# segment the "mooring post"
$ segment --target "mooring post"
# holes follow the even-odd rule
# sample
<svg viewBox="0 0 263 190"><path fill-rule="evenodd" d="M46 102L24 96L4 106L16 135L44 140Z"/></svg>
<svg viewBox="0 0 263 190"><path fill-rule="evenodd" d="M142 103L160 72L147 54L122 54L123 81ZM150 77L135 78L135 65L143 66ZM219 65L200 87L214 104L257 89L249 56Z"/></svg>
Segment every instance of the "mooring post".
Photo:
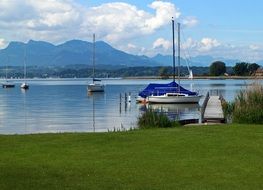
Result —
<svg viewBox="0 0 263 190"><path fill-rule="evenodd" d="M127 102L127 93L125 93L125 105Z"/></svg>
<svg viewBox="0 0 263 190"><path fill-rule="evenodd" d="M120 92L119 101L120 101L119 106L119 111L121 115L121 105L122 97Z"/></svg>
<svg viewBox="0 0 263 190"><path fill-rule="evenodd" d="M129 102L131 102L131 92L129 92L128 101Z"/></svg>

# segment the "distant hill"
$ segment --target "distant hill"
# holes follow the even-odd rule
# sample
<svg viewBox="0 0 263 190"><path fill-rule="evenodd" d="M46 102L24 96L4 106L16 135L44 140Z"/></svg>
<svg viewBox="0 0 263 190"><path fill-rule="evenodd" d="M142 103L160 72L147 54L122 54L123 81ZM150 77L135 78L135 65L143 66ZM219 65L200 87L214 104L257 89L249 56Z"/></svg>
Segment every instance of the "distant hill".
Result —
<svg viewBox="0 0 263 190"><path fill-rule="evenodd" d="M215 58L211 56L205 55L207 56L200 56L192 57L189 59L188 60L181 58L181 64L185 66L187 65L187 61L188 62L190 66L200 66L205 67L210 66L212 62L220 60L221 61L225 62L227 66L233 66L238 62L240 62L240 60L229 59L223 58ZM170 55L165 55L157 54L157 55L151 58L151 60L156 62L162 65L171 65L172 63L172 56ZM177 62L177 58L176 56L176 60Z"/></svg>
<svg viewBox="0 0 263 190"><path fill-rule="evenodd" d="M91 65L93 52L92 51L93 44L92 43L79 40L72 40L56 46L50 43L45 42L41 41L35 41L31 40L27 43L17 42L11 42L7 48L0 50L0 61L1 65L18 66L23 65L24 57L24 52L26 49L26 61L27 65L50 66L59 66L79 64L84 64ZM154 61L145 56L140 56L132 55L116 49L104 42L98 41L96 44L96 64L99 65L124 66L122 67L133 66L155 66L159 65Z"/></svg>
<svg viewBox="0 0 263 190"><path fill-rule="evenodd" d="M24 59L24 53L26 49L25 57L27 65L36 66L56 66L79 65L87 65L92 66L92 50L93 45L89 42L78 40L71 40L59 45L54 45L50 43L42 41L35 41L31 40L27 43L17 42L12 42L4 49L0 50L0 65L3 66L9 65L10 66L22 66ZM106 66L119 68L122 67L138 67L142 66L146 67L165 66L172 66L172 55L164 55L158 54L151 58L143 56L132 55L114 48L108 44L102 41L96 41L96 67ZM215 58L208 55L204 56L203 55L190 58L190 66L198 66L205 67L210 66L211 62L219 60L225 62L227 66L234 66L239 60L220 58ZM187 66L187 61L183 58L181 58L181 66ZM263 65L263 60L258 62L258 64ZM176 65L177 63L177 56L176 58Z"/></svg>

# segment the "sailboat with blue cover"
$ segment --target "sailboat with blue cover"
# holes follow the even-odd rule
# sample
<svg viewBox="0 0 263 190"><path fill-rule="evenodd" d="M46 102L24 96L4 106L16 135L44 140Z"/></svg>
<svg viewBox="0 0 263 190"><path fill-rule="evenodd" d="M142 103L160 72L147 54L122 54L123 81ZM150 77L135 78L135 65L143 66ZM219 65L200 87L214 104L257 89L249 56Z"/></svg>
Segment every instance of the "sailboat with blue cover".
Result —
<svg viewBox="0 0 263 190"><path fill-rule="evenodd" d="M139 93L139 99L137 100L152 103L198 103L202 96L197 93L198 92L193 92L184 88L180 85L180 23L178 23L178 83L175 82L175 55L174 34L174 21L172 18L173 43L173 81L167 84L150 83L146 88Z"/></svg>

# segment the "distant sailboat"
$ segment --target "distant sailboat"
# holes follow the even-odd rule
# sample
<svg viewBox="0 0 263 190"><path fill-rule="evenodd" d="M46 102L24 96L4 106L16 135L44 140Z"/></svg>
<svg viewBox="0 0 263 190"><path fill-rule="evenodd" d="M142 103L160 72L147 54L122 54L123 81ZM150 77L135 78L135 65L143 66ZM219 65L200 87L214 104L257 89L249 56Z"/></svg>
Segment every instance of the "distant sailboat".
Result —
<svg viewBox="0 0 263 190"><path fill-rule="evenodd" d="M193 73L191 69L189 69L189 74L188 78L192 80L193 78Z"/></svg>
<svg viewBox="0 0 263 190"><path fill-rule="evenodd" d="M89 92L104 92L104 84L99 83L97 83L102 81L98 79L95 79L95 34L93 34L93 75L92 80L93 80L91 84L89 84L87 88Z"/></svg>
<svg viewBox="0 0 263 190"><path fill-rule="evenodd" d="M8 69L8 67L6 64L6 71L5 69L6 74L5 78L5 82L2 83L2 87L5 88L14 88L15 86L16 85L12 82L8 81L7 73ZM9 63L9 55L8 57L8 65Z"/></svg>
<svg viewBox="0 0 263 190"><path fill-rule="evenodd" d="M24 49L24 81L21 85L20 87L22 87L20 88L27 90L25 89L29 89L29 85L26 81L26 72L27 74L26 65L26 52Z"/></svg>

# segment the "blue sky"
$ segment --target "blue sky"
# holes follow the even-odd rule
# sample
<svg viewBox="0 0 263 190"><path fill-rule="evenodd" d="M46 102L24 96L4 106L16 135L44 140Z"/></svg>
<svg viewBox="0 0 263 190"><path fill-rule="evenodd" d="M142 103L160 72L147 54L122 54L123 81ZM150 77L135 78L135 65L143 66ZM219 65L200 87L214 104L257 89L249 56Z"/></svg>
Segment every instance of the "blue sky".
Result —
<svg viewBox="0 0 263 190"><path fill-rule="evenodd" d="M114 47L133 54L153 56L158 53L165 54L171 54L171 17L174 16L176 20L182 23L182 51L189 52L189 56L206 55L210 55L216 57L237 58L245 61L254 61L263 60L263 22L261 14L263 5L263 1L259 0L219 0L215 1L209 0L176 0L178 1L136 0L113 1L105 0L49 0L43 1L21 0L0 0L0 48L5 48L10 41L21 41L26 42L31 39L48 41L55 44L59 44L71 39L80 39L90 41L93 32L97 34L97 39L106 41Z"/></svg>

